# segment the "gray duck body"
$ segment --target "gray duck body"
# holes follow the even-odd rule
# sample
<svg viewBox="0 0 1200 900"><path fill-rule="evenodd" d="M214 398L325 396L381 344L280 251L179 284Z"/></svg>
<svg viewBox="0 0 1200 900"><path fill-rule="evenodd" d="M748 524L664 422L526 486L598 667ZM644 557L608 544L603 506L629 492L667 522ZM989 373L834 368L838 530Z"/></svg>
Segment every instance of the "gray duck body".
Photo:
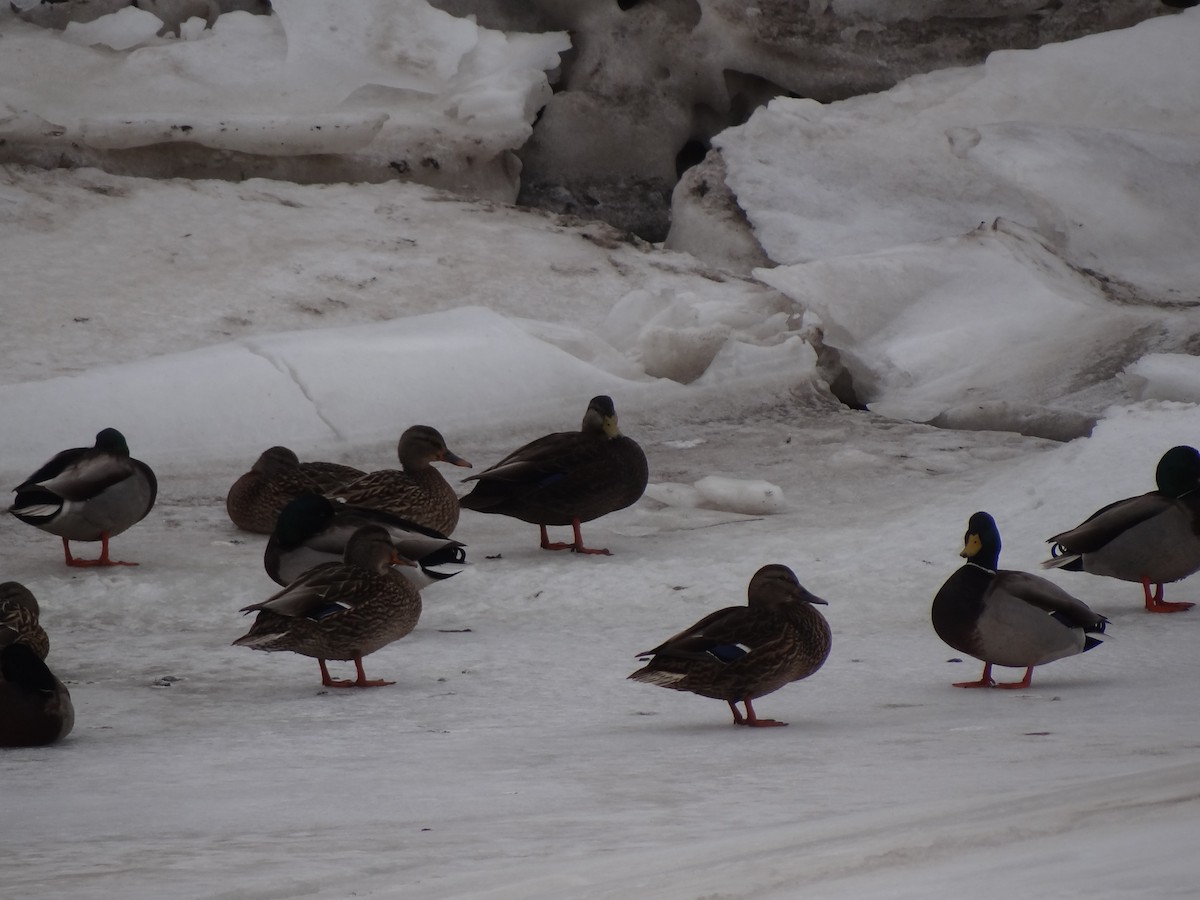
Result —
<svg viewBox="0 0 1200 900"><path fill-rule="evenodd" d="M465 544L383 510L346 505L316 494L302 494L288 503L281 512L264 552L264 566L271 579L285 586L316 565L342 560L350 536L360 528L374 524L385 528L398 552L418 565L401 567L401 574L419 589L435 581L445 579L456 573L440 571L434 567L465 563Z"/></svg>
<svg viewBox="0 0 1200 900"><path fill-rule="evenodd" d="M1195 605L1189 602L1165 602L1162 598L1164 584L1181 580L1200 570L1200 452L1187 445L1170 448L1161 458L1156 469L1156 490L1139 496L1117 501L1100 509L1077 527L1050 537L1052 557L1042 563L1044 568L1054 567L1142 583L1146 610L1152 612L1180 612Z"/></svg>
<svg viewBox="0 0 1200 900"><path fill-rule="evenodd" d="M993 517L980 511L970 518L962 553L969 561L953 573L935 595L930 615L935 632L946 644L987 664L984 681L990 678L990 665L1031 668L1089 650L1101 642L1091 635L1103 633L1108 620L1048 579L1020 571L999 569L1000 538Z"/></svg>
<svg viewBox="0 0 1200 900"><path fill-rule="evenodd" d="M15 489L16 497L9 511L15 517L44 531L72 541L95 542L121 534L148 515L156 499L157 481L154 473L146 463L131 457L125 437L117 429L107 428L97 434L95 446L88 448L74 448L58 453Z"/></svg>

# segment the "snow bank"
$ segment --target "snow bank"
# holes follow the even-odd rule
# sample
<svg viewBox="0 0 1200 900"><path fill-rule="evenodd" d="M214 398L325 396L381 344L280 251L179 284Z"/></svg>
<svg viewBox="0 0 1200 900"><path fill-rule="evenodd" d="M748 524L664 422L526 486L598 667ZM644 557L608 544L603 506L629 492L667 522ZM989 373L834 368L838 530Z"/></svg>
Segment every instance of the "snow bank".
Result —
<svg viewBox="0 0 1200 900"><path fill-rule="evenodd" d="M757 271L759 277L820 315L826 342L840 350L842 360L854 376L856 390L874 411L927 422L951 410L983 404L995 414L989 423L976 417L976 427L1012 430L1012 408L993 405L996 401L1041 407L1038 416L1054 419L1053 406L1083 422L1119 397L1123 386L1115 380L1123 365L1151 350L1181 345L1196 327L1185 314L1132 305L1109 303L1097 289L1095 279L1066 265L1037 233L1001 220L963 236L888 250ZM1067 437L1087 432L1071 427Z"/></svg>
<svg viewBox="0 0 1200 900"><path fill-rule="evenodd" d="M0 420L27 422L30 427L11 432L6 442L7 458L37 465L59 448L86 445L97 430L110 425L122 429L139 456L207 459L223 455L254 455L264 447L279 444L301 448L395 438L408 424L429 423L450 435L457 429L495 426L517 416L545 416L548 410L561 410L564 421L577 419L579 400L603 392L630 399L655 390L655 383L623 381L533 337L503 317L478 307L349 328L285 333L93 370L83 375L0 386Z"/></svg>
<svg viewBox="0 0 1200 900"><path fill-rule="evenodd" d="M806 100L776 99L740 127L724 131L713 141L725 158L729 181L767 253L778 262L790 263L872 251L959 234L1000 215L1028 225L1049 220L1070 232L1071 255L1103 257L1115 229L1139 244L1160 233L1172 235L1165 252L1181 270L1196 271L1183 236L1196 230L1195 172L1198 161L1195 123L1200 117L1200 67L1179 64L1191 57L1200 38L1200 10L1036 50L994 52L983 66L937 72L909 79L889 91L825 105ZM1135 253L1122 253L1105 267L1115 277Z"/></svg>
<svg viewBox="0 0 1200 900"><path fill-rule="evenodd" d="M1126 367L1124 380L1131 394L1138 399L1180 401L1190 403L1200 403L1200 357L1182 354L1151 354Z"/></svg>
<svg viewBox="0 0 1200 900"><path fill-rule="evenodd" d="M1195 252L1200 210L1200 68L1189 63L1200 40L1200 9L1033 51L994 52L983 66L937 72L909 79L888 92L822 105L809 100L777 99L742 126L717 136L729 183L767 254L782 266L754 274L819 314L825 337L853 374L855 394L877 412L960 427L1011 429L1061 438L1086 433L1091 419L1109 404L1133 397L1160 397L1133 372L1122 380L1121 370L1146 354L1188 352L1200 335L1194 309L1200 306L1200 257Z"/></svg>
<svg viewBox="0 0 1200 900"><path fill-rule="evenodd" d="M545 74L570 45L565 34L505 35L437 10L423 0L361 0L332 4L317 0L279 0L268 17L238 11L218 17L212 27L177 40L155 37L156 17L131 7L61 32L35 27L3 14L5 52L0 55L0 131L10 159L39 158L49 143L84 160L134 165L132 156L114 157L110 152L174 144L206 147L211 171L220 171L222 152L244 154L269 173L264 157L350 156L362 166L361 181L403 176L513 199L516 194L516 171L508 154L528 140L534 115L551 93ZM202 154L187 157L203 170ZM47 86L46 72L53 71L55 87ZM304 171L296 161L288 173Z"/></svg>

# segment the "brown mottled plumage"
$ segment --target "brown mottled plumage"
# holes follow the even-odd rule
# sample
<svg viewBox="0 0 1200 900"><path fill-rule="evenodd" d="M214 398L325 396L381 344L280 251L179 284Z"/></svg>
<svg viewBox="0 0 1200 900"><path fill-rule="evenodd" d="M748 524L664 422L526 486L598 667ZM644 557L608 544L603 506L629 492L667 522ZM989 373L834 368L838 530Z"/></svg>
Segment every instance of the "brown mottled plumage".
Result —
<svg viewBox="0 0 1200 900"><path fill-rule="evenodd" d="M417 424L407 429L400 438L396 449L402 470L382 470L369 473L326 494L351 505L378 508L449 536L457 525L460 509L456 493L442 475L432 466L432 462L444 462L468 468L472 465L449 450L442 435L433 427Z"/></svg>
<svg viewBox="0 0 1200 900"><path fill-rule="evenodd" d="M1109 504L1093 514L1079 526L1049 538L1053 555L1041 565L1085 572L1143 584L1145 610L1156 613L1173 613L1193 608L1192 601L1163 601L1163 584L1178 581L1200 570L1200 451L1183 444L1166 451L1156 469L1157 490Z"/></svg>
<svg viewBox="0 0 1200 900"><path fill-rule="evenodd" d="M246 607L241 611L259 613L248 633L233 643L267 651L288 651L317 658L325 687L368 687L394 683L366 680L361 658L409 634L418 622L422 607L420 595L410 582L390 567L394 564L412 564L398 556L386 529L373 525L357 530L347 543L343 561L318 565L266 600ZM324 662L329 659L355 661L357 676L356 681L332 681Z"/></svg>
<svg viewBox="0 0 1200 900"><path fill-rule="evenodd" d="M954 684L966 688L1029 688L1034 667L1088 650L1102 642L1088 632L1103 633L1108 620L1047 579L1020 571L998 569L1001 540L995 521L987 512L978 512L970 517L961 555L969 561L950 576L935 596L931 610L932 624L939 637L951 647L985 662L980 680ZM1021 682L997 684L991 677L992 665L1027 668Z"/></svg>
<svg viewBox="0 0 1200 900"><path fill-rule="evenodd" d="M20 520L61 538L67 566L79 567L134 565L138 563L112 560L109 556L109 540L143 519L154 505L157 489L156 475L147 464L131 457L125 437L115 428L106 428L97 433L94 447L68 449L57 454L15 489L16 497L9 512ZM69 541L102 543L99 559L85 560L72 557Z"/></svg>
<svg viewBox="0 0 1200 900"><path fill-rule="evenodd" d="M273 531L279 512L293 498L303 493L326 493L346 482L362 476L363 472L352 467L321 461L301 463L295 453L286 447L276 446L268 449L261 454L249 471L236 480L227 494L226 505L229 518L239 529L268 535Z"/></svg>
<svg viewBox="0 0 1200 900"><path fill-rule="evenodd" d="M816 672L826 660L832 643L829 625L813 605L823 605L827 602L803 588L790 568L775 563L760 568L748 585L748 605L717 610L653 649L637 654L641 658L651 657L645 667L629 675L629 679L727 701L733 714L735 725L773 726L787 723L757 718L751 701ZM735 704L743 702L747 711L744 717Z"/></svg>
<svg viewBox="0 0 1200 900"><path fill-rule="evenodd" d="M45 659L49 651L49 639L39 621L40 609L36 598L25 586L17 582L9 581L0 584L0 645L17 642L27 644L41 659Z"/></svg>
<svg viewBox="0 0 1200 900"><path fill-rule="evenodd" d="M575 552L609 554L607 549L584 547L579 525L633 504L642 496L649 478L646 457L636 442L620 433L613 401L605 395L592 398L579 431L548 434L520 448L490 468L465 480L478 482L461 501L462 507L481 512L506 515L540 526L540 546L545 549L569 549ZM546 526L571 525L574 539L571 543L550 543Z"/></svg>

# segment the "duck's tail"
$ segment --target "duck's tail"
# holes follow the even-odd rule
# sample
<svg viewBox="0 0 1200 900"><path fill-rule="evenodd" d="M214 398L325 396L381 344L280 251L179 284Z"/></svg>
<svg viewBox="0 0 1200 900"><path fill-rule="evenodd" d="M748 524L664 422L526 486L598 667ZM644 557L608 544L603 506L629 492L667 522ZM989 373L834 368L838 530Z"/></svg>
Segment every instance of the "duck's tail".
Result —
<svg viewBox="0 0 1200 900"><path fill-rule="evenodd" d="M1043 569L1059 568L1069 571L1083 571L1082 554L1069 552L1062 544L1052 542L1051 558L1043 561L1040 564Z"/></svg>

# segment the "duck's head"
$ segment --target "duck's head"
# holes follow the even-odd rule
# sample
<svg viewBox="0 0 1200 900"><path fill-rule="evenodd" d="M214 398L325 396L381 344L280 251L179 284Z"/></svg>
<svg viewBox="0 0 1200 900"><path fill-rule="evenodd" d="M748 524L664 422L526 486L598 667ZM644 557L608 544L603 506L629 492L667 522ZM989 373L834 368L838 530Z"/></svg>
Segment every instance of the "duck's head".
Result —
<svg viewBox="0 0 1200 900"><path fill-rule="evenodd" d="M462 467L472 467L470 463L449 450L443 437L436 429L425 425L414 425L405 430L399 440L397 448L398 457L404 468L425 466L436 461L445 462Z"/></svg>
<svg viewBox="0 0 1200 900"><path fill-rule="evenodd" d="M325 497L314 493L306 493L299 495L287 503L280 512L275 527L273 535L281 547L294 547L301 544L310 537L326 528L333 521L335 510L333 503Z"/></svg>
<svg viewBox="0 0 1200 900"><path fill-rule="evenodd" d="M0 583L0 604L10 608L14 606L23 608L29 612L36 618L40 615L39 605L32 592L21 583L13 581Z"/></svg>
<svg viewBox="0 0 1200 900"><path fill-rule="evenodd" d="M115 428L106 428L97 433L95 443L95 448L111 454L126 456L130 455L128 444L123 434Z"/></svg>
<svg viewBox="0 0 1200 900"><path fill-rule="evenodd" d="M300 464L299 459L293 451L285 447L279 446L274 446L263 452L250 469L254 472L269 477L296 470Z"/></svg>
<svg viewBox="0 0 1200 900"><path fill-rule="evenodd" d="M57 686L53 675L34 649L22 642L14 642L0 649L0 672L5 680L27 690L46 693L53 692Z"/></svg>
<svg viewBox="0 0 1200 900"><path fill-rule="evenodd" d="M759 569L751 579L748 588L749 605L753 607L763 605L784 605L798 603L805 603L819 605L828 605L825 600L811 593L801 585L793 571L787 566L780 564L769 564Z"/></svg>
<svg viewBox="0 0 1200 900"><path fill-rule="evenodd" d="M581 428L582 432L602 432L605 436L612 438L620 435L617 416L613 400L608 395L598 395L591 400L584 416Z"/></svg>
<svg viewBox="0 0 1200 900"><path fill-rule="evenodd" d="M415 566L415 562L400 554L395 547L388 532L382 525L367 525L356 530L348 540L344 552L344 562L348 565L352 565L372 571L378 574L384 574L392 565Z"/></svg>
<svg viewBox="0 0 1200 900"><path fill-rule="evenodd" d="M981 511L974 514L970 517L964 539L964 546L959 555L978 565L991 569L996 569L1001 548L1001 541L997 525L991 515Z"/></svg>
<svg viewBox="0 0 1200 900"><path fill-rule="evenodd" d="M1168 450L1159 461L1156 471L1156 483L1159 491L1171 497L1179 497L1200 487L1200 452L1191 446L1181 445Z"/></svg>

